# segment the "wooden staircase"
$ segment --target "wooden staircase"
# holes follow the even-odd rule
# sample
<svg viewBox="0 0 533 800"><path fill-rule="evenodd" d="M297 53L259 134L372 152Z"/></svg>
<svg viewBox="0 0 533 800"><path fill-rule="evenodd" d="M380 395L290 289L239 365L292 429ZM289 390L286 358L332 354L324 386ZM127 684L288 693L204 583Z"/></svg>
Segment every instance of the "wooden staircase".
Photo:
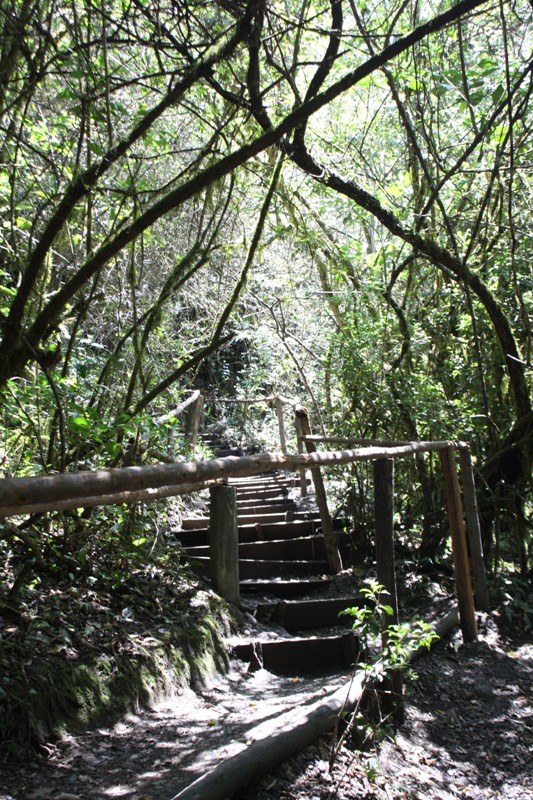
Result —
<svg viewBox="0 0 533 800"><path fill-rule="evenodd" d="M297 676L333 673L349 669L357 659L358 642L350 627L349 618L339 618L339 611L361 601L356 597L349 598L331 596L331 584L318 511L298 511L296 501L300 480L277 472L258 477L231 479L230 484L236 488L239 542L239 581L242 605L256 619L262 635L251 636L234 643L233 652L235 657L249 664L251 669L264 668L275 674ZM194 569L208 579L210 575L209 536L209 516L184 518L180 537L186 558Z"/></svg>

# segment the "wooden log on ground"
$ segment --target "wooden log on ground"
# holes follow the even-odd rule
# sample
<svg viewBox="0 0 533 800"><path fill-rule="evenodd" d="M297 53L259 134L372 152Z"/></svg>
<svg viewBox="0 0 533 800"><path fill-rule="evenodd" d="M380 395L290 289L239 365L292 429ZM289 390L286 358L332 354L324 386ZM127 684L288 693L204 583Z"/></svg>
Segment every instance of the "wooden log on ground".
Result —
<svg viewBox="0 0 533 800"><path fill-rule="evenodd" d="M460 623L464 641L468 642L477 641L477 630L465 533L461 497L453 450L448 448L440 452L440 457L443 470L447 501L448 515L451 533L455 580L460 614Z"/></svg>
<svg viewBox="0 0 533 800"><path fill-rule="evenodd" d="M242 743L240 751L216 766L176 794L171 800L225 800L262 775L274 769L277 765L315 741L333 728L340 713L351 711L363 696L366 673L359 672L339 689L310 705L297 708L273 720L269 720L245 731L249 744ZM458 624L459 615L456 609L435 625L436 632L442 637ZM411 657L412 661L427 652L426 648L422 648Z"/></svg>
<svg viewBox="0 0 533 800"><path fill-rule="evenodd" d="M440 640L449 633L454 628L459 625L460 619L458 607L453 609L435 624L434 630ZM428 653L428 648L422 645L410 655L409 661L411 662L419 658Z"/></svg>
<svg viewBox="0 0 533 800"><path fill-rule="evenodd" d="M243 744L243 749L229 759L222 761L211 771L205 774L174 796L171 800L225 800L231 796L240 788L271 769L291 755L303 749L333 728L338 715L344 710L348 711L352 709L361 697L364 689L365 673L358 673L353 679L334 692L310 705L293 710L272 721L265 722L246 732L247 740L251 744Z"/></svg>

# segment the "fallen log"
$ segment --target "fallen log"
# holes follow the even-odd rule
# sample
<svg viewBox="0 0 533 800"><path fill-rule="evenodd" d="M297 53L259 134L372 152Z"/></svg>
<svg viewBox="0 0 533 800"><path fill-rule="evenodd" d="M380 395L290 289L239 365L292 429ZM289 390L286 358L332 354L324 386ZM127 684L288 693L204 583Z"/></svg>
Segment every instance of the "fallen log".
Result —
<svg viewBox="0 0 533 800"><path fill-rule="evenodd" d="M225 800L241 787L252 782L255 778L271 769L291 755L300 751L327 732L332 729L339 713L344 710L351 710L362 696L366 674L362 671L355 674L353 678L326 698L322 698L311 705L288 712L274 720L268 720L247 732L247 741L251 744L243 744L243 749L228 759L221 762L212 770L203 775L172 798L172 800Z"/></svg>
<svg viewBox="0 0 533 800"><path fill-rule="evenodd" d="M247 731L247 742L242 744L242 749L207 772L173 796L172 800L227 800L239 789L270 770L293 754L299 752L334 728L338 715L352 710L360 700L364 692L367 674L360 670L349 681L328 696L302 708L294 709L273 720L268 720ZM460 623L458 609L454 609L435 624L435 630L440 638ZM427 652L427 648L422 647L413 653L410 660L414 660Z"/></svg>
<svg viewBox="0 0 533 800"><path fill-rule="evenodd" d="M454 629L458 626L460 621L458 608L456 607L451 610L448 614L437 622L433 628L440 640ZM425 646L421 646L411 654L409 661L411 662L428 653L428 650Z"/></svg>

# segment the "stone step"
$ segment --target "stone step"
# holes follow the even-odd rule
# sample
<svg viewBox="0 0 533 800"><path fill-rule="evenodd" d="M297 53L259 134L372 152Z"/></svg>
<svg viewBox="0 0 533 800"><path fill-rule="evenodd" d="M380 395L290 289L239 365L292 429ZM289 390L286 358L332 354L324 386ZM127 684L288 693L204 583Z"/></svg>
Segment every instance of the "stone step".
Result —
<svg viewBox="0 0 533 800"><path fill-rule="evenodd" d="M257 640L233 646L233 653L236 658L250 664L251 670L263 668L275 674L291 676L312 675L320 675L348 669L356 662L359 649L358 638L351 632L339 636L294 638L271 640Z"/></svg>

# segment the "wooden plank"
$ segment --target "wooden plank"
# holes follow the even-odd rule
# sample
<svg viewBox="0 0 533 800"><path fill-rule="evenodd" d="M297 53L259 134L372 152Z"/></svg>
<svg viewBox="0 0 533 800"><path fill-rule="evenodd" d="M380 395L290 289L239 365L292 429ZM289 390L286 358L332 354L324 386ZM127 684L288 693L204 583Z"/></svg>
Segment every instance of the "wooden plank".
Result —
<svg viewBox="0 0 533 800"><path fill-rule="evenodd" d="M327 561L300 561L245 559L239 559L239 572L241 580L250 579L282 577L309 577L327 574L328 569ZM190 561L191 567L202 574L211 576L210 558L203 556L191 556Z"/></svg>
<svg viewBox="0 0 533 800"><path fill-rule="evenodd" d="M321 524L319 520L309 519L291 521L265 524L243 525L239 524L239 535L244 537L249 541L259 541L269 539L294 538L300 536L312 535L317 532Z"/></svg>
<svg viewBox="0 0 533 800"><path fill-rule="evenodd" d="M238 521L240 525L253 524L259 523L264 524L278 523L286 521L286 512L281 513L263 514L258 515L246 513L238 513ZM182 519L182 526L184 530L207 527L209 521L209 517L191 517Z"/></svg>
<svg viewBox="0 0 533 800"><path fill-rule="evenodd" d="M302 536L313 535L317 532L321 524L319 520L302 520L298 521L281 523L274 523L266 525L238 525L239 541L244 542L251 542L276 539L289 538L294 538ZM176 533L176 536L185 546L193 543L196 537L202 537L202 541L207 541L207 536L209 528L207 526L202 528L190 528Z"/></svg>
<svg viewBox="0 0 533 800"><path fill-rule="evenodd" d="M241 580L241 592L264 596L269 596L286 599L299 597L320 591L329 583L330 579L325 577L306 577L308 578L290 579L245 579Z"/></svg>
<svg viewBox="0 0 533 800"><path fill-rule="evenodd" d="M339 613L349 607L361 607L365 604L363 597L355 597L291 600L285 600L257 605L257 620L270 620L281 625L289 632L339 626L352 624L353 618L346 616L339 617Z"/></svg>
<svg viewBox="0 0 533 800"><path fill-rule="evenodd" d="M237 495L237 506L238 512L245 511L249 513L257 510L258 513L276 513L280 511L296 510L296 505L295 500L283 498L240 498Z"/></svg>
<svg viewBox="0 0 533 800"><path fill-rule="evenodd" d="M446 491L448 514L451 535L456 588L458 599L460 622L464 642L470 642L477 641L477 629L471 583L469 564L464 525L461 497L454 456L453 448L448 448L440 452L440 458L442 466Z"/></svg>
<svg viewBox="0 0 533 800"><path fill-rule="evenodd" d="M309 536L309 537L274 539L265 541L245 542L240 542L238 549L239 558L244 559L275 560L304 560L325 559L325 550L323 538L319 536ZM188 557L203 556L209 555L209 549L207 545L198 544L185 546L185 552Z"/></svg>
<svg viewBox="0 0 533 800"><path fill-rule="evenodd" d="M320 519L319 514L314 512L293 512L292 510L288 512L283 511L278 513L250 513L248 509L242 513L237 505L237 514L239 527L253 524L268 525L303 520L316 520ZM197 529L208 527L209 521L209 517L187 517L182 519L182 527L184 530Z"/></svg>
<svg viewBox="0 0 533 800"><path fill-rule="evenodd" d="M240 660L251 663L251 669L263 668L277 675L297 676L326 674L350 668L358 657L359 641L352 631L339 636L317 637L295 637L273 640L259 640L236 645L233 649L234 656Z"/></svg>

